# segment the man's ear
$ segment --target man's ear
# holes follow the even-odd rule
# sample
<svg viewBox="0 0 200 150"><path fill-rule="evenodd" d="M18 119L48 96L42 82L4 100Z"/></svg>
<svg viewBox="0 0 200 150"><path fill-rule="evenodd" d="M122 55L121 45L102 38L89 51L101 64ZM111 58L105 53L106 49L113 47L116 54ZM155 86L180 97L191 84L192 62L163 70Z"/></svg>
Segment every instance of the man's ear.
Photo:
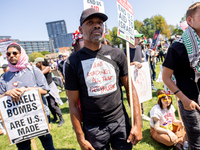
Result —
<svg viewBox="0 0 200 150"><path fill-rule="evenodd" d="M82 30L82 26L79 26L79 31L82 35L83 34Z"/></svg>
<svg viewBox="0 0 200 150"><path fill-rule="evenodd" d="M190 16L188 16L186 20L189 26L190 25L191 27L192 21L192 17Z"/></svg>

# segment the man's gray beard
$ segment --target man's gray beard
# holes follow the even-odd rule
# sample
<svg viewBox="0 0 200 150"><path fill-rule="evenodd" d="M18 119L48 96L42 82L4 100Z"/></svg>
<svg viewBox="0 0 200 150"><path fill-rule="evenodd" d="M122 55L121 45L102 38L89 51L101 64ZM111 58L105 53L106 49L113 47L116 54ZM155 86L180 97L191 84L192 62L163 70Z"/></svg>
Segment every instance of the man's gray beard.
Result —
<svg viewBox="0 0 200 150"><path fill-rule="evenodd" d="M91 39L91 41L96 43L102 40L102 36L96 36L96 37Z"/></svg>

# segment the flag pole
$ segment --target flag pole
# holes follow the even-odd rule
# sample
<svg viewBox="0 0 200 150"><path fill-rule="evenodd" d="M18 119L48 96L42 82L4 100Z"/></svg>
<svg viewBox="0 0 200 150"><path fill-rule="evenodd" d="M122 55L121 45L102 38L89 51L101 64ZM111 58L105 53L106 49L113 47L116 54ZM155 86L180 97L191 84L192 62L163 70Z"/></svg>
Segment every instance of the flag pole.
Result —
<svg viewBox="0 0 200 150"><path fill-rule="evenodd" d="M127 58L128 72L128 80L129 94L130 107L131 111L131 125L134 126L134 116L133 105L133 101L132 88L131 79L131 75L130 60L130 56L129 43L130 42L126 41L126 50Z"/></svg>

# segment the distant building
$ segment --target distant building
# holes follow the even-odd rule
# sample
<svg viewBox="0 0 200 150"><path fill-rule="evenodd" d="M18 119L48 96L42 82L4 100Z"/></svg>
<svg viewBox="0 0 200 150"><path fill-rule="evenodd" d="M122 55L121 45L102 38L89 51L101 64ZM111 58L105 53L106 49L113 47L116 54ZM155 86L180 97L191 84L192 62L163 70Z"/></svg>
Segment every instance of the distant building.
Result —
<svg viewBox="0 0 200 150"><path fill-rule="evenodd" d="M70 47L72 42L72 33L68 34L67 33L66 25L64 20L58 20L60 21L47 22L46 24L49 38L50 42L53 42L54 48L55 49L62 47Z"/></svg>
<svg viewBox="0 0 200 150"><path fill-rule="evenodd" d="M53 52L53 50L50 45L49 41L17 41L17 43L21 45L25 50L28 55L32 53L32 52L36 52L47 51L51 53Z"/></svg>

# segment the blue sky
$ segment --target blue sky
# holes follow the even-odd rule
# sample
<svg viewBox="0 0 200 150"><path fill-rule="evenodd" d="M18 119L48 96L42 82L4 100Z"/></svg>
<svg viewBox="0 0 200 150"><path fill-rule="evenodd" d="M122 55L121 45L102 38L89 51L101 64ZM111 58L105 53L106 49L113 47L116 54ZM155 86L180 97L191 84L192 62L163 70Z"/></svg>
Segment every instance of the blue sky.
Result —
<svg viewBox="0 0 200 150"><path fill-rule="evenodd" d="M78 29L80 16L83 9L83 0L0 0L0 36L10 36L14 39L18 39L22 41L37 40L48 40L48 36L45 22L61 20L65 20L67 28L68 33L73 32ZM188 7L198 0L128 0L131 4L133 8L134 14L134 20L142 21L146 18L150 18L151 17L159 14L163 16L168 24L174 25L179 24L179 22L184 15ZM117 25L117 7L116 0L101 0L104 2L105 12L108 17L107 25L110 30Z"/></svg>

